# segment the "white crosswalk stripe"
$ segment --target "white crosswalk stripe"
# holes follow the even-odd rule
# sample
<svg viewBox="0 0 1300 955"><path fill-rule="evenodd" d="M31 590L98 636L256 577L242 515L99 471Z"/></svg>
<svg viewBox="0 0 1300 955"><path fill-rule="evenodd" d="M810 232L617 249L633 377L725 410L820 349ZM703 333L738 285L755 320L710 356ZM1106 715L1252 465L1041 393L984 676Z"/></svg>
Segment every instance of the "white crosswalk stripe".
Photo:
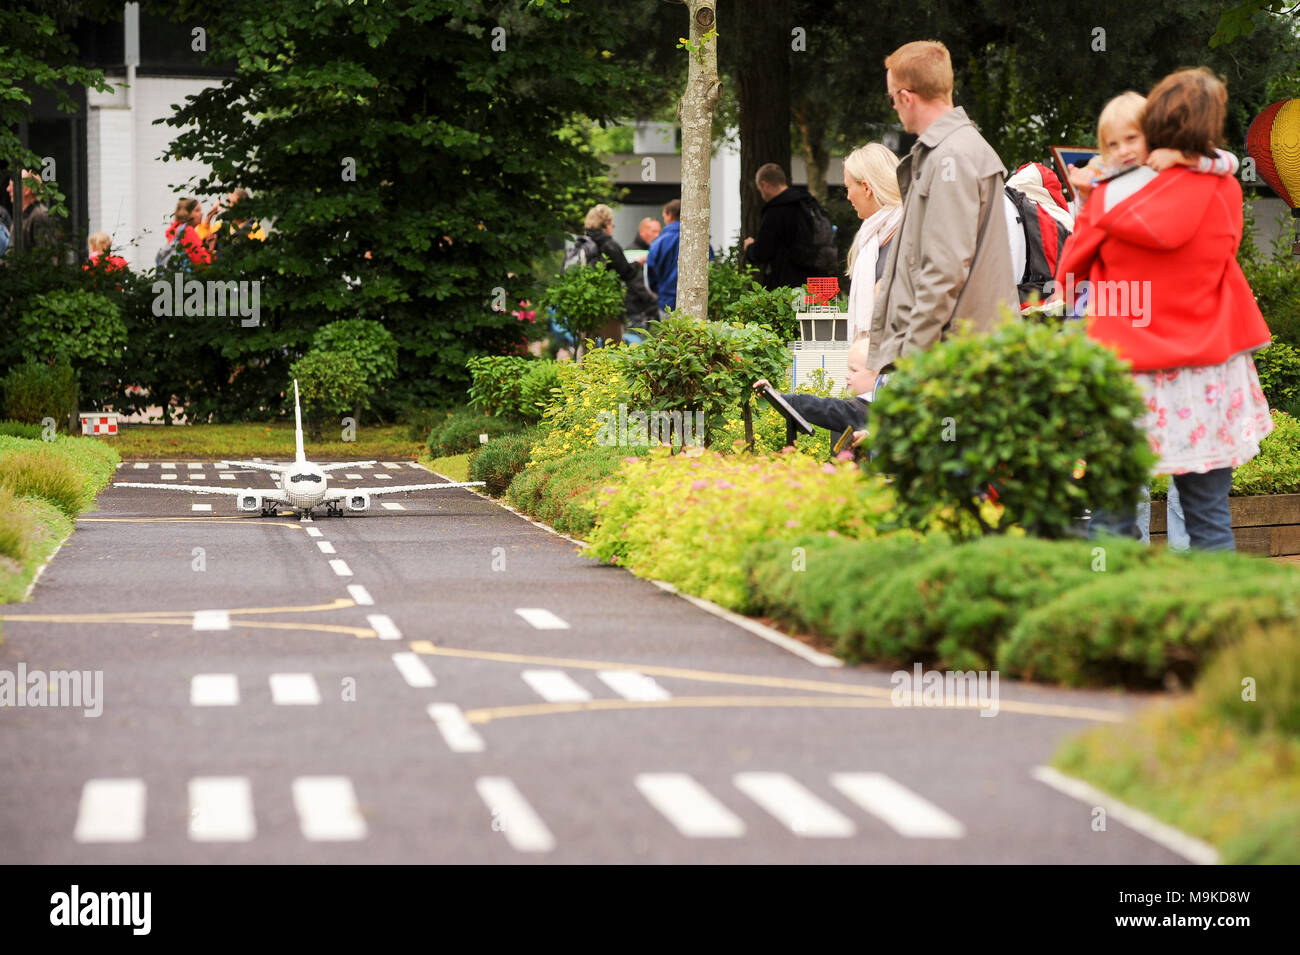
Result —
<svg viewBox="0 0 1300 955"><path fill-rule="evenodd" d="M339 576L352 576L353 574L346 562L341 559L333 559L329 561L332 570Z"/></svg>
<svg viewBox="0 0 1300 955"><path fill-rule="evenodd" d="M254 837L256 829L253 812L250 781L245 777L198 777L189 780L189 836L191 840L206 842L230 842L249 841Z"/></svg>
<svg viewBox="0 0 1300 955"><path fill-rule="evenodd" d="M362 469L366 470L373 469L374 465L371 463L359 463L357 465L358 469Z"/></svg>
<svg viewBox="0 0 1300 955"><path fill-rule="evenodd" d="M864 810L880 819L902 835L917 838L962 838L965 834L964 826L950 815L883 773L836 773L831 776L831 784Z"/></svg>
<svg viewBox="0 0 1300 955"><path fill-rule="evenodd" d="M332 554L336 553L334 546L331 542L323 540L317 540L316 544L321 553Z"/></svg>
<svg viewBox="0 0 1300 955"><path fill-rule="evenodd" d="M170 462L166 463L161 463L160 466L163 469L175 469L177 464Z"/></svg>
<svg viewBox="0 0 1300 955"><path fill-rule="evenodd" d="M206 480L208 476L204 473L200 472L192 472L187 474L187 478L193 480Z"/></svg>
<svg viewBox="0 0 1300 955"><path fill-rule="evenodd" d="M367 834L367 826L358 806L356 796L350 780L342 776L297 777L292 783L293 799L303 837L313 841L353 841L363 839Z"/></svg>
<svg viewBox="0 0 1300 955"><path fill-rule="evenodd" d="M420 464L416 462L408 462L408 467L413 469L417 469L424 470Z"/></svg>
<svg viewBox="0 0 1300 955"><path fill-rule="evenodd" d="M137 778L90 779L83 786L73 838L78 842L139 842L144 836L146 789L144 782Z"/></svg>
<svg viewBox="0 0 1300 955"><path fill-rule="evenodd" d="M482 752L486 748L482 738L467 721L459 707L454 704L444 703L433 703L428 706L427 711L442 735L449 748L454 752Z"/></svg>
<svg viewBox="0 0 1300 955"><path fill-rule="evenodd" d="M362 478L362 475L358 473L347 473L344 475L345 479L354 480L358 480Z"/></svg>
<svg viewBox="0 0 1300 955"><path fill-rule="evenodd" d="M436 686L436 679L419 654L412 652L400 652L392 655L393 662L408 685L417 688L424 688Z"/></svg>
<svg viewBox="0 0 1300 955"><path fill-rule="evenodd" d="M202 470L204 465L200 462L188 462L187 465L187 469L193 471L198 470Z"/></svg>
<svg viewBox="0 0 1300 955"><path fill-rule="evenodd" d="M228 480L233 481L237 479L237 476L234 474L227 473L223 473L219 475L219 480Z"/></svg>
<svg viewBox="0 0 1300 955"><path fill-rule="evenodd" d="M598 678L617 693L627 699L637 701L647 701L666 700L671 698L671 694L650 677L635 671L628 670L598 671Z"/></svg>
<svg viewBox="0 0 1300 955"><path fill-rule="evenodd" d="M191 679L190 703L195 706L228 706L238 704L240 698L237 678L235 674L223 673L219 674L195 674Z"/></svg>
<svg viewBox="0 0 1300 955"><path fill-rule="evenodd" d="M161 480L177 480L177 474L173 473L165 473L161 475Z"/></svg>
<svg viewBox="0 0 1300 955"><path fill-rule="evenodd" d="M319 538L323 536L323 532L318 529L313 527L306 528L306 533L311 537L315 538Z"/></svg>
<svg viewBox="0 0 1300 955"><path fill-rule="evenodd" d="M314 677L307 673L276 673L270 675L269 679L273 702L278 705L318 705L321 701L319 690Z"/></svg>
<svg viewBox="0 0 1300 955"><path fill-rule="evenodd" d="M745 823L690 776L683 773L644 773L636 776L635 785L644 797L684 835L691 838L734 838L744 835Z"/></svg>
<svg viewBox="0 0 1300 955"><path fill-rule="evenodd" d="M384 473L378 473L374 476L376 480L392 480L392 475Z"/></svg>
<svg viewBox="0 0 1300 955"><path fill-rule="evenodd" d="M382 462L382 466L387 469L396 470L400 468L400 464L391 462Z"/></svg>
<svg viewBox="0 0 1300 955"><path fill-rule="evenodd" d="M540 696L548 702L571 702L586 701L592 698L590 693L577 683L566 673L560 670L524 670L521 675L525 682Z"/></svg>
<svg viewBox="0 0 1300 955"><path fill-rule="evenodd" d="M787 774L772 772L746 772L737 774L733 781L738 788L794 833L806 837L848 837L854 834L855 828L852 822L840 812L820 799Z"/></svg>
<svg viewBox="0 0 1300 955"><path fill-rule="evenodd" d="M229 468L229 465L219 462L213 465L214 469L221 470L225 470Z"/></svg>
<svg viewBox="0 0 1300 955"><path fill-rule="evenodd" d="M514 611L535 629L569 629L569 624L547 609L541 608L518 608Z"/></svg>
<svg viewBox="0 0 1300 955"><path fill-rule="evenodd" d="M510 779L506 777L481 777L476 782L476 789L492 815L491 829L501 832L513 848L521 852L548 852L555 848L555 840L550 831Z"/></svg>

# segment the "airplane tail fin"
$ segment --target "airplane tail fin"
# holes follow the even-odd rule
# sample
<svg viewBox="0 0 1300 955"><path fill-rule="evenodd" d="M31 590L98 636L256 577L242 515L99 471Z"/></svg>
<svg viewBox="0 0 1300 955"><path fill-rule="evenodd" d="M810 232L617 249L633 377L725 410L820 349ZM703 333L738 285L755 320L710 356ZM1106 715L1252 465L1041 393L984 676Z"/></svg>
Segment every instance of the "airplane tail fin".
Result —
<svg viewBox="0 0 1300 955"><path fill-rule="evenodd" d="M294 383L295 396L296 460L299 462L306 462L304 448L298 383L295 378Z"/></svg>

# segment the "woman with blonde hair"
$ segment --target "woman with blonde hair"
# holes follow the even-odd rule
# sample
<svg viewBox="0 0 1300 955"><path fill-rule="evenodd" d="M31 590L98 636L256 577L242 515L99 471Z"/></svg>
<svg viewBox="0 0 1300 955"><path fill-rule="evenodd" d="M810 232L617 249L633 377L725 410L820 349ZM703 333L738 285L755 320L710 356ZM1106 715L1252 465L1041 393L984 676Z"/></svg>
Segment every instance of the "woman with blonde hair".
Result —
<svg viewBox="0 0 1300 955"><path fill-rule="evenodd" d="M844 180L849 199L862 221L849 252L846 273L851 280L848 317L849 342L869 334L876 289L883 274L889 244L902 218L901 195L896 175L899 158L882 143L869 143L853 151L844 161Z"/></svg>

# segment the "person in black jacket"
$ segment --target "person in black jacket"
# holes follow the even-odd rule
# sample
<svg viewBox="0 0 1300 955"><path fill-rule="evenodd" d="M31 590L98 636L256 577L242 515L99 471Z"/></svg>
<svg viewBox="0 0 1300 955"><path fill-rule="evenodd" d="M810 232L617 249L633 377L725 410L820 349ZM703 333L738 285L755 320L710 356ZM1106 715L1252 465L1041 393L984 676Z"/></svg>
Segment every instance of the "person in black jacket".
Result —
<svg viewBox="0 0 1300 955"><path fill-rule="evenodd" d="M616 273L626 286L624 319L630 328L645 328L649 319L657 318L656 298L645 285L642 264L628 262L621 246L613 238L613 210L605 204L598 204L589 211L584 220L585 234L595 243L600 255L600 260ZM617 341L622 338L622 328L616 330L611 326L601 332L603 337Z"/></svg>
<svg viewBox="0 0 1300 955"><path fill-rule="evenodd" d="M851 426L854 430L855 445L860 440L859 431L864 433L875 374L867 370L865 363L869 349L869 339L862 337L851 345L848 354L848 372L845 385L855 394L853 398L826 398L807 394L785 393L781 397L810 424L827 429L837 436ZM786 444L793 447L798 431L792 421L787 421ZM760 379L752 385L756 390L769 384L766 379Z"/></svg>
<svg viewBox="0 0 1300 955"><path fill-rule="evenodd" d="M800 207L801 201L811 197L804 188L790 185L780 165L769 163L760 167L756 174L756 186L765 202L758 236L744 239L746 260L762 267L762 284L769 290L781 287L802 288L815 266L793 260L801 235L806 235L805 213Z"/></svg>

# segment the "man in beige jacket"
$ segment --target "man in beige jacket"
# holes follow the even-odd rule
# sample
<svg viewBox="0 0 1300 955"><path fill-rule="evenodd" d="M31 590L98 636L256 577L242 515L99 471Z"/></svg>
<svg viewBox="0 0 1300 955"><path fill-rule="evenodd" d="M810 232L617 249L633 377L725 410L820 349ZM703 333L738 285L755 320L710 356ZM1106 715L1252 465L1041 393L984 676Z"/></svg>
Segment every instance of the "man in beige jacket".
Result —
<svg viewBox="0 0 1300 955"><path fill-rule="evenodd" d="M953 73L949 51L938 41L917 41L902 46L885 60L887 93L906 130L920 137L896 169L902 198L902 220L890 250L872 316L868 367L885 374L898 358L931 347L952 332L956 319L971 319L978 330L988 329L997 322L1000 303L1018 310L1018 293L1013 277L1003 204L1005 169L996 152L984 140L963 109L952 105Z"/></svg>

